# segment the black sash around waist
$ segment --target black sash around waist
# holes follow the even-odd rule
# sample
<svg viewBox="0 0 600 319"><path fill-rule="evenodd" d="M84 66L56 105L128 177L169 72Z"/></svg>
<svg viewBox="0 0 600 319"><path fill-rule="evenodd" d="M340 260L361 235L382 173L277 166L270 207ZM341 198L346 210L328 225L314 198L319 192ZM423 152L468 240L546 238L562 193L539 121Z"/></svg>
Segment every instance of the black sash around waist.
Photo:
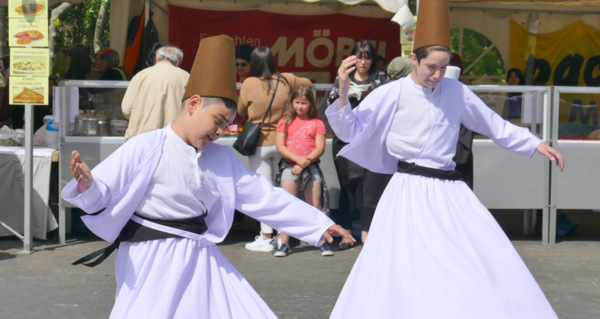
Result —
<svg viewBox="0 0 600 319"><path fill-rule="evenodd" d="M139 242L159 239L172 238L182 238L182 236L150 228L130 219L121 231L117 239L112 244L107 247L94 252L83 257L72 263L72 265L82 264L89 267L93 267L103 262L118 247L121 242ZM198 234L201 234L207 231L207 226L205 222L205 214L198 216L184 219L170 220L161 220L143 217L135 214L137 217L165 226ZM90 261L97 257L96 261Z"/></svg>
<svg viewBox="0 0 600 319"><path fill-rule="evenodd" d="M451 171L435 169L427 167L417 165L413 163L402 161L398 161L398 172L407 174L416 175L433 178L445 180L462 180L460 173L456 170Z"/></svg>

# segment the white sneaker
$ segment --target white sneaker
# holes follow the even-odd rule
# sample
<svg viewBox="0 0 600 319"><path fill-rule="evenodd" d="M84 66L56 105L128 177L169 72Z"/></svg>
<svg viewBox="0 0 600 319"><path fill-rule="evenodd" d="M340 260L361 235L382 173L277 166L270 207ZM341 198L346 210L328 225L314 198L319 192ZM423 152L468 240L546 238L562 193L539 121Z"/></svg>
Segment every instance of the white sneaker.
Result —
<svg viewBox="0 0 600 319"><path fill-rule="evenodd" d="M263 240L261 235L255 237L255 241L250 243L246 243L245 248L251 251L255 251L270 252L274 250L273 241L273 239L271 239Z"/></svg>

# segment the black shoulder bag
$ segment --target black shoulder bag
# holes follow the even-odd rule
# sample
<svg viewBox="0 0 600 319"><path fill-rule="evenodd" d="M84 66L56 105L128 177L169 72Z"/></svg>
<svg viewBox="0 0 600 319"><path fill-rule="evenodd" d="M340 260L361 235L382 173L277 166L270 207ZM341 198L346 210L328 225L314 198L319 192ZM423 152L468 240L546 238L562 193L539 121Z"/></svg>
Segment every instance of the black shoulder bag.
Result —
<svg viewBox="0 0 600 319"><path fill-rule="evenodd" d="M243 130L237 138L233 145L233 148L243 155L248 156L254 154L257 146L258 140L261 130L261 128L269 112L275 96L279 82L279 77L278 75L276 85L273 94L272 98L261 122L257 124L249 122L245 123Z"/></svg>

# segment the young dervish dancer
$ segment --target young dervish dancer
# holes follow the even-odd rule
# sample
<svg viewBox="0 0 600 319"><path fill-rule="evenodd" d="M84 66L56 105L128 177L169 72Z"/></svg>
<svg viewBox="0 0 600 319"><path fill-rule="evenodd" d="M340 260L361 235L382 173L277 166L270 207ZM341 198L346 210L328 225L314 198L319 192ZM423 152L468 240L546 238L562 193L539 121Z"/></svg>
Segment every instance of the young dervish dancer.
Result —
<svg viewBox="0 0 600 319"><path fill-rule="evenodd" d="M115 261L117 287L115 303L109 318L276 318L274 314L243 277L220 252L216 245L224 239L232 224L235 209L315 246L324 239L332 242L331 234L340 234L348 240L351 236L319 211L280 188L275 188L260 175L249 172L228 147L214 143L233 120L236 112L236 94L233 40L228 35L204 38L200 43L183 100L183 109L173 123L163 128L134 136L91 171L76 150L72 155L70 166L73 178L62 191L63 198L89 213L102 212L82 217L89 229L104 240L114 242L99 259L105 258L118 245Z"/></svg>
<svg viewBox="0 0 600 319"><path fill-rule="evenodd" d="M525 156L532 156L536 151L554 161L562 171L564 162L560 154L525 129L510 124L489 108L465 85L455 79L443 79L450 59L447 0L420 0L412 62L414 67L411 75L374 90L353 111L348 102L348 76L357 60L352 56L343 61L338 72L341 90L339 99L326 110L328 119L337 136L350 143L338 154L374 172L394 174L378 203L369 236L348 278L333 310L331 318L400 318L404 319L549 318L557 317L544 294L507 237L489 212L455 171L454 157L461 122L471 130L489 136L497 145Z"/></svg>

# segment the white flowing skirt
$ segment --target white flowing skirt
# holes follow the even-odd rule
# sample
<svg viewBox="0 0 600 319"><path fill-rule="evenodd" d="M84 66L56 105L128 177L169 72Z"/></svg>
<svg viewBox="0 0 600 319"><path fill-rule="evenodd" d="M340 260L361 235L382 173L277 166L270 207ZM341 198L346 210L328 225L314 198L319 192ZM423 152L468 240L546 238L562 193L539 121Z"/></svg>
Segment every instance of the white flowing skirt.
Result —
<svg viewBox="0 0 600 319"><path fill-rule="evenodd" d="M466 184L460 181L448 181L412 175L396 173L388 185L379 203L369 232L369 236L345 284L330 318L372 318L427 319L431 318L490 319L496 318L509 319L558 318L542 291L511 243L488 210L483 206Z"/></svg>
<svg viewBox="0 0 600 319"><path fill-rule="evenodd" d="M199 247L195 240L170 238L137 243L121 243L117 253L115 263L117 284L116 299L110 318L138 318L149 319L186 318L276 318L276 316L250 285L225 257L215 245Z"/></svg>

